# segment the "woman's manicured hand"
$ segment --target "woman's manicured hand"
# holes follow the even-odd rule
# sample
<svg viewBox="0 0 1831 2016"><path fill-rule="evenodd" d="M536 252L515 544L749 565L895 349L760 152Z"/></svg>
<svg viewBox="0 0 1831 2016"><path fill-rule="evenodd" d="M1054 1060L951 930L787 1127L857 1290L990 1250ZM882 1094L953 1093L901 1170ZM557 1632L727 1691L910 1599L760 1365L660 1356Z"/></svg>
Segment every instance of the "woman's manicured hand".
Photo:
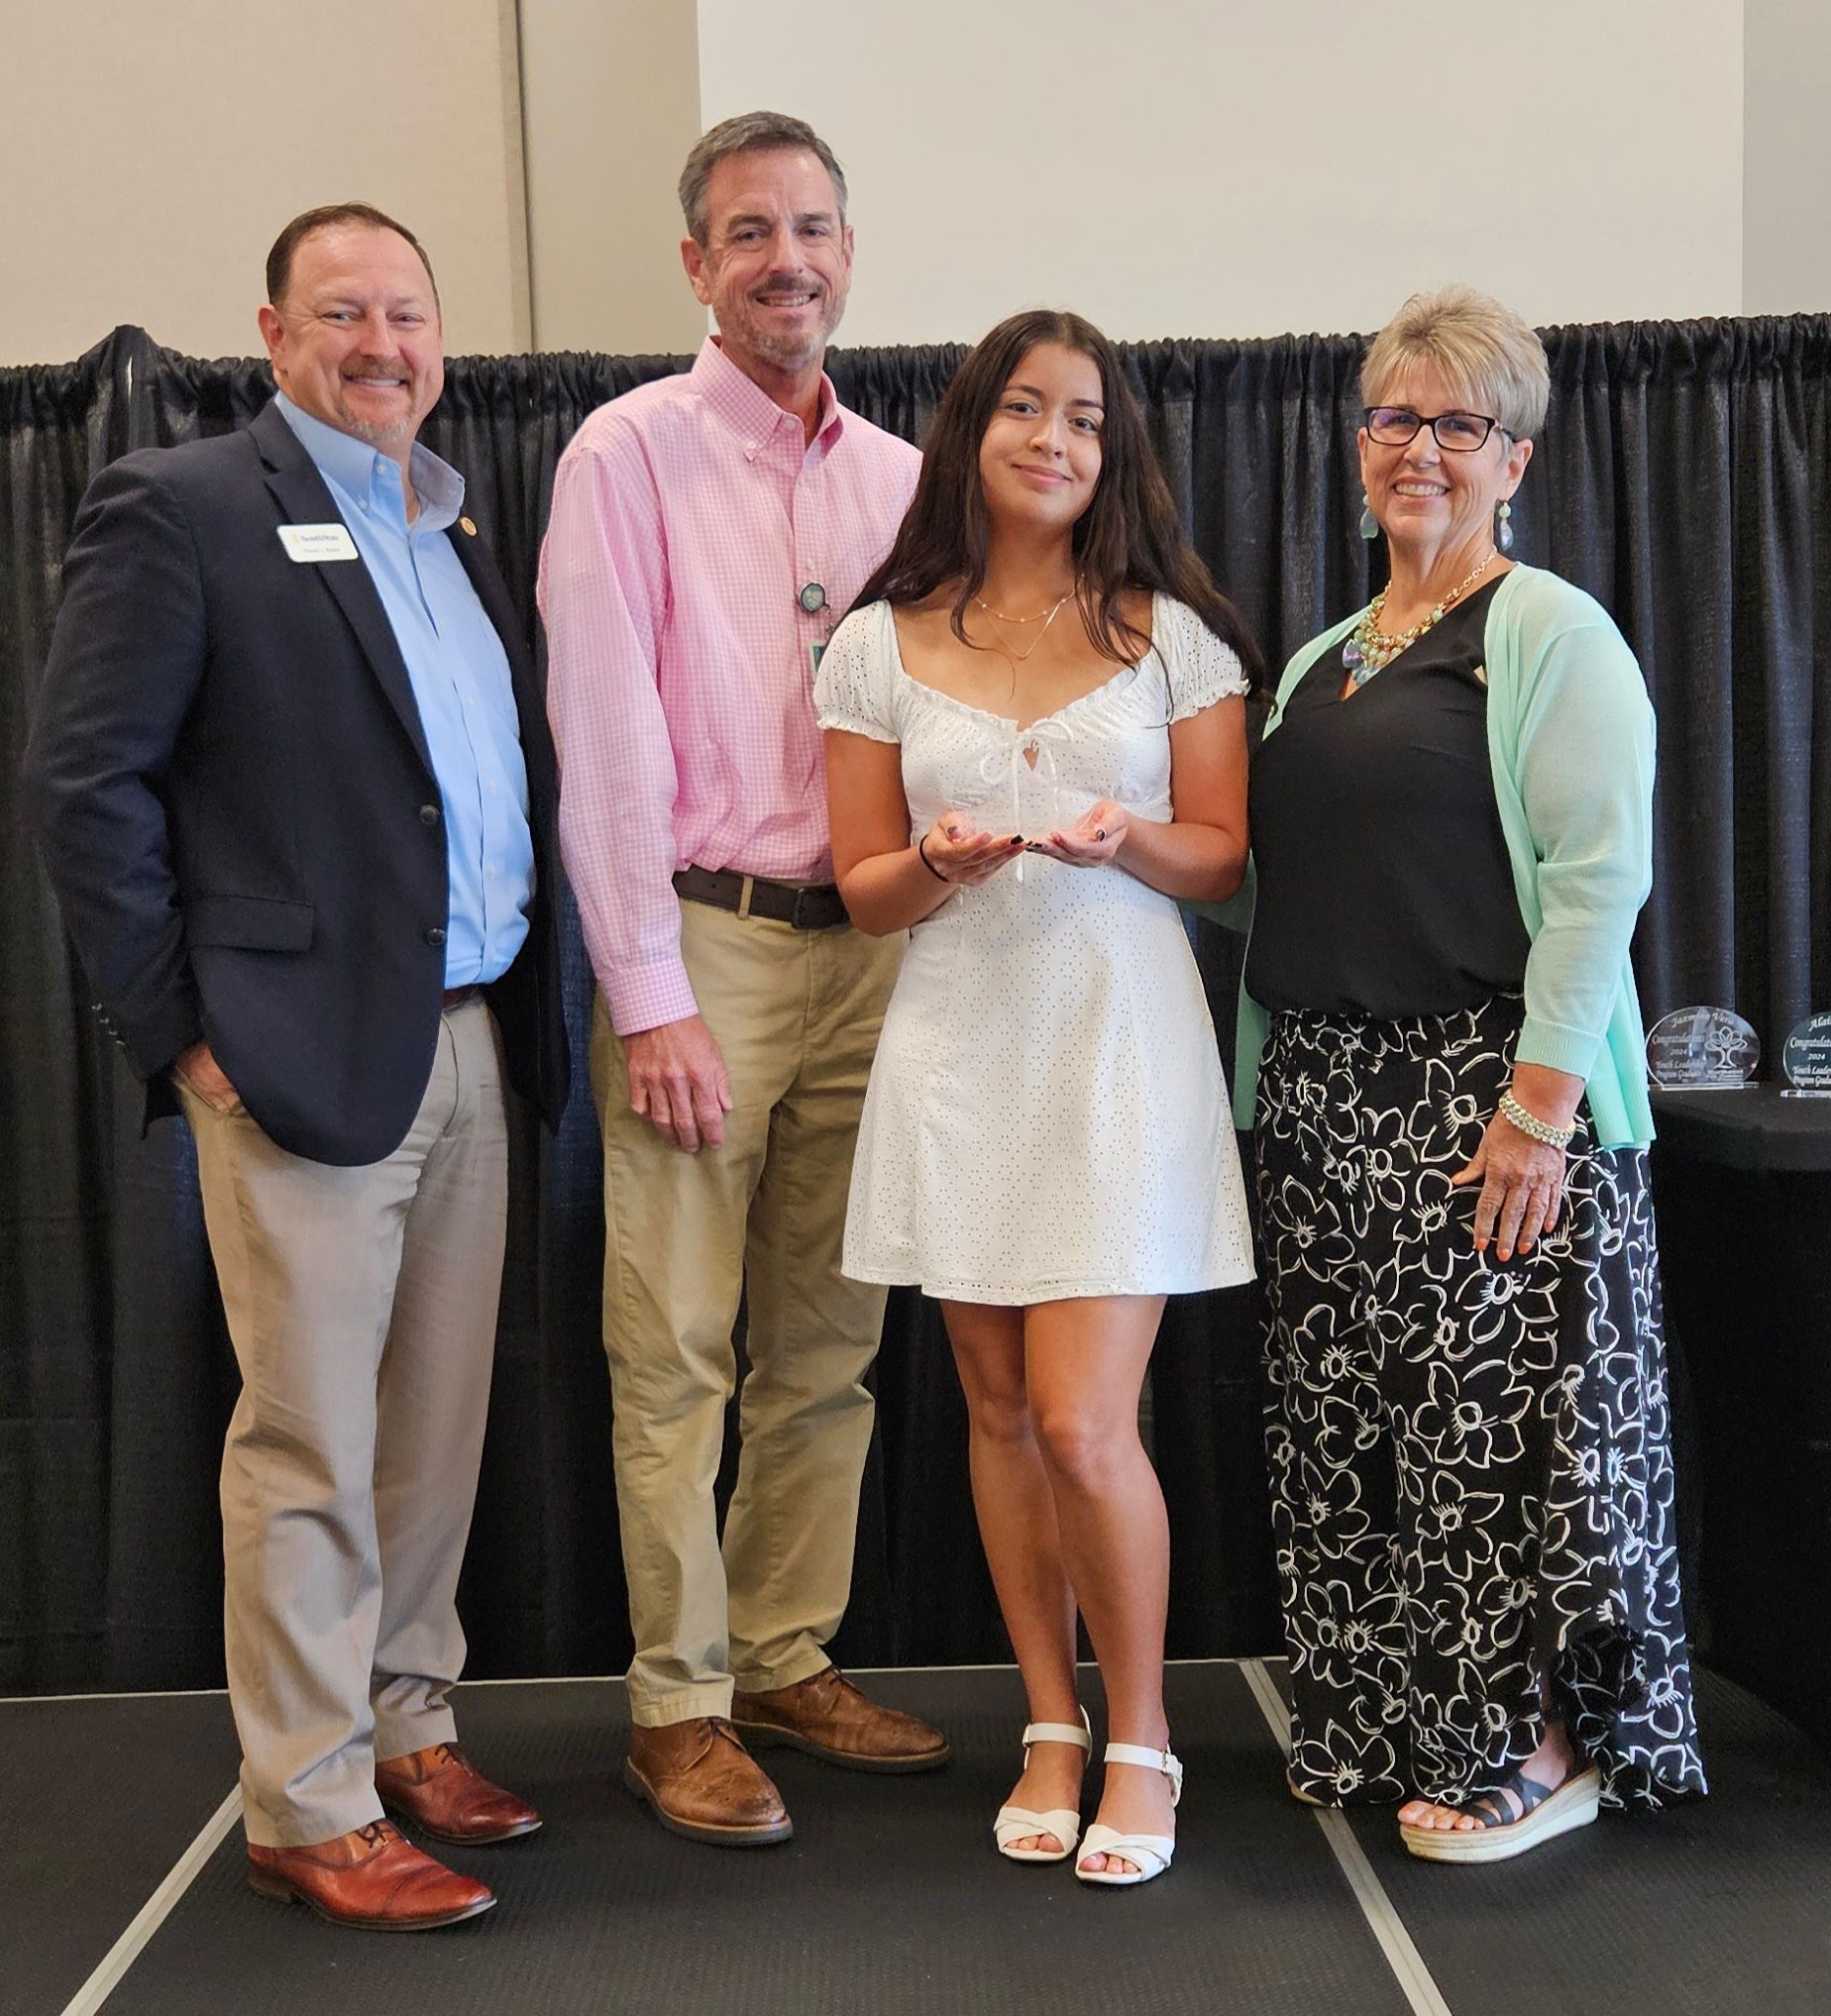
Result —
<svg viewBox="0 0 1831 2016"><path fill-rule="evenodd" d="M918 845L928 868L949 883L970 887L986 882L1024 850L1023 835L994 836L981 830L971 812L949 809L936 819Z"/></svg>
<svg viewBox="0 0 1831 2016"><path fill-rule="evenodd" d="M1095 867L1114 862L1128 834L1131 819L1124 806L1111 799L1103 799L1070 824L1031 843L1032 849L1071 866Z"/></svg>

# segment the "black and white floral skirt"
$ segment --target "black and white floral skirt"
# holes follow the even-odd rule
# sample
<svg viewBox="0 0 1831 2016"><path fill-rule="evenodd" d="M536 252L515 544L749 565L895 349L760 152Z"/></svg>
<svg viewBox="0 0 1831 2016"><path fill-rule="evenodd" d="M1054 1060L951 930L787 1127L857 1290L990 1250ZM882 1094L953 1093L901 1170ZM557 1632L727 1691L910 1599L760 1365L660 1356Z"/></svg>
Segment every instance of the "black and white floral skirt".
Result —
<svg viewBox="0 0 1831 2016"><path fill-rule="evenodd" d="M1569 1149L1559 1228L1507 1265L1472 1250L1476 1184L1453 1190L1510 1079L1522 1004L1501 998L1453 1016L1387 1021L1313 1012L1275 1014L1260 1068L1256 1139L1270 1324L1268 1432L1274 1523L1294 1698L1292 1782L1327 1802L1429 1799L1459 1804L1501 1783L1543 1740L1542 1674L1580 1749L1602 1767L1605 1803L1646 1807L1704 1790L1678 1586L1667 1378L1654 1229L1644 1151L1597 1148L1584 1114Z"/></svg>

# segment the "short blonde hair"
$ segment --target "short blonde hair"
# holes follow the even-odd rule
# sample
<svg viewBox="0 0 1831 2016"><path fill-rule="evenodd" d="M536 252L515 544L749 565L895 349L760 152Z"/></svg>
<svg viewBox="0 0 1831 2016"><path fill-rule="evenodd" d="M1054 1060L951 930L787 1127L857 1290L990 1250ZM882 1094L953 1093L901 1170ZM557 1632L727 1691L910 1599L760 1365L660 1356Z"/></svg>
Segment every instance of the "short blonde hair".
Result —
<svg viewBox="0 0 1831 2016"><path fill-rule="evenodd" d="M1364 358L1360 374L1360 397L1364 406L1378 405L1409 365L1428 365L1515 438L1532 439L1543 425L1549 400L1549 371L1543 343L1535 331L1497 300L1467 285L1454 284L1412 295L1374 338Z"/></svg>

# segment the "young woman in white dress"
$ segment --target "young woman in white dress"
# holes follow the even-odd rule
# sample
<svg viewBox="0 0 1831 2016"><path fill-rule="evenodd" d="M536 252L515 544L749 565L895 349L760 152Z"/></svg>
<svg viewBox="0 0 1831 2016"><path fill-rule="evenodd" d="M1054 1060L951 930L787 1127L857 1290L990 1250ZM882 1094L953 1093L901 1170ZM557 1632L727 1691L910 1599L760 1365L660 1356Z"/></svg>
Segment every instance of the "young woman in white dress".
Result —
<svg viewBox="0 0 1831 2016"><path fill-rule="evenodd" d="M1189 546L1113 346L1079 316L1033 311L1000 324L963 364L935 414L918 488L892 554L830 640L815 681L826 754L835 876L854 923L868 933L913 932L871 1076L852 1182L843 1265L856 1279L918 1284L941 1302L971 1419L970 1466L979 1527L1031 1714L1022 1774L994 1829L1000 1852L1018 1860L1064 1860L1080 1842L1081 1777L1091 1741L1075 1688L1075 1612L1084 1616L1105 1683L1109 1738L1097 1824L1087 1831L1075 1873L1105 1885L1144 1881L1169 1866L1181 1768L1171 1752L1161 1687L1169 1545L1162 1494L1137 1432L1138 1396L1166 1295L1239 1283L1252 1273L1244 1200L1212 1024L1176 900L1224 900L1239 883L1246 851L1243 706L1252 642Z"/></svg>

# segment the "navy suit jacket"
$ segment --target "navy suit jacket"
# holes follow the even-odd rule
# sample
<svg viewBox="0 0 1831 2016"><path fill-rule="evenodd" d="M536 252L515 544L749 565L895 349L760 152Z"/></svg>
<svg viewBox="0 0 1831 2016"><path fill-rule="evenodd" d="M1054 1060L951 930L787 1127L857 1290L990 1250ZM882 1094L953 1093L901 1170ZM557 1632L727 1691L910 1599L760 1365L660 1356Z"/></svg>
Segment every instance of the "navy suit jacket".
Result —
<svg viewBox="0 0 1831 2016"><path fill-rule="evenodd" d="M340 522L331 494L302 445L270 404L245 431L122 458L98 474L80 506L24 774L30 806L60 906L101 1017L148 1088L147 1118L176 1111L167 1070L180 1051L204 1037L257 1122L287 1151L338 1166L378 1161L403 1140L430 1078L444 988L448 854L439 795L406 669L366 565L290 561L276 528ZM475 533L448 534L508 654L527 770L537 878L528 937L510 970L490 988L512 1083L555 1123L566 1097L568 1062L559 987L555 762L529 643L497 570Z"/></svg>

